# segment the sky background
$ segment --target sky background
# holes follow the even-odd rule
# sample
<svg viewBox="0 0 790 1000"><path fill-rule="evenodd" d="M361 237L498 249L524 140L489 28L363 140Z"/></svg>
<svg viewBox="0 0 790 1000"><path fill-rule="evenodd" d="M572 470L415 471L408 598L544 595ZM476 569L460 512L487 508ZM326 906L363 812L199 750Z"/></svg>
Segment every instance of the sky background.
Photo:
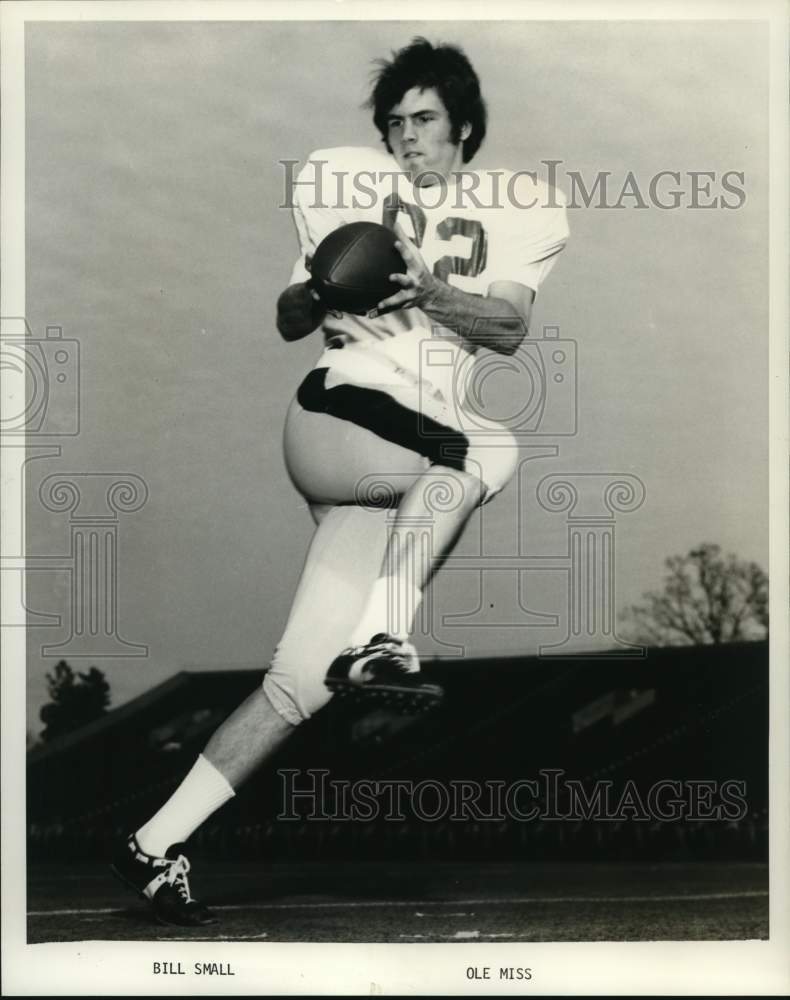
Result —
<svg viewBox="0 0 790 1000"><path fill-rule="evenodd" d="M69 550L69 516L43 510L36 493L43 477L58 472L133 472L147 483L150 498L139 512L120 516L118 563L120 633L150 648L147 658L70 658L77 670L96 664L109 675L115 706L182 669L265 665L281 633L313 526L304 504L287 479L281 453L281 429L288 400L321 349L317 336L286 345L274 329L274 310L298 252L290 213L283 208L284 159L304 160L314 148L378 143L364 103L372 60L420 35L461 44L481 77L490 117L489 137L472 167L535 169L545 178L541 160L559 160L558 185L569 193L566 171L578 171L590 186L598 171L609 171L615 194L631 170L644 193L659 170L680 171L685 198L679 209L570 208L571 240L536 302L531 337L552 325L578 344L578 433L560 443L559 457L530 462L526 495L512 485L472 523L460 551L506 553L515 551L519 520L532 555L563 553L567 542L564 515L544 512L534 502L534 484L547 473L627 472L645 483L646 503L617 523L616 601L621 608L660 583L663 559L707 540L767 567L767 64L765 27L755 22L335 22L28 24L26 31L27 318L37 337L51 324L79 341L81 354L81 434L61 440L62 456L29 464L26 547L31 555L58 555ZM435 580L436 613L471 612L482 599L515 625L440 629L440 638L462 645L468 655L527 653L564 635L565 585L562 573L527 573L526 604L534 611L560 615L558 628L538 629L515 617L514 574L490 574L483 599L471 574L449 571ZM746 200L739 210L689 209L690 171L715 171L714 195L726 171L744 171ZM41 657L41 645L66 639L68 628L30 629L28 727L37 733L46 675L56 661ZM71 616L67 575L54 570L29 575L28 604L35 610ZM503 390L515 398L521 388L512 379Z"/></svg>

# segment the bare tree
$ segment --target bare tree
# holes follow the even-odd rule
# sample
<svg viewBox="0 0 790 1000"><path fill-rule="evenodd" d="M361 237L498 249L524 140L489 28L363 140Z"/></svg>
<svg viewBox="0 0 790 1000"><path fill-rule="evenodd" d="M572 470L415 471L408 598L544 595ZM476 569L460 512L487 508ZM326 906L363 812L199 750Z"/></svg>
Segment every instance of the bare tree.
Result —
<svg viewBox="0 0 790 1000"><path fill-rule="evenodd" d="M661 592L649 591L642 595L644 603L627 608L623 615L630 638L638 642L655 645L719 644L741 640L766 638L768 631L768 577L758 564L741 560L731 554L723 556L718 545L705 542L685 555L665 559L666 573Z"/></svg>

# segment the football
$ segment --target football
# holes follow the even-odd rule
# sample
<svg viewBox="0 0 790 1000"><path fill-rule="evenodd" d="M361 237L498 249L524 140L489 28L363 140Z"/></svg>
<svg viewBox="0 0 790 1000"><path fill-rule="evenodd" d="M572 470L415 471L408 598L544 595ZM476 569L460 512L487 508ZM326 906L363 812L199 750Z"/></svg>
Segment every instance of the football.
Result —
<svg viewBox="0 0 790 1000"><path fill-rule="evenodd" d="M400 290L400 286L389 280L389 275L397 272L404 273L407 267L394 244L397 238L393 232L382 225L371 222L355 222L340 227L324 238L315 251L311 268L311 284L327 308L357 314L365 314L383 300Z"/></svg>

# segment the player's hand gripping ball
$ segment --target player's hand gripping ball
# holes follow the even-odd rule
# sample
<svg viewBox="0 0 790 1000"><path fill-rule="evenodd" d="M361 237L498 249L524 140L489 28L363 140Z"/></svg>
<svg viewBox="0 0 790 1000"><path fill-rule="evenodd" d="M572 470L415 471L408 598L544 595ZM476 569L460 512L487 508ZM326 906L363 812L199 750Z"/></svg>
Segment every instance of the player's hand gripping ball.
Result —
<svg viewBox="0 0 790 1000"><path fill-rule="evenodd" d="M366 314L380 302L398 292L401 287L390 280L389 274L406 272L406 264L394 244L398 237L392 231L379 224L371 222L355 222L343 226L330 233L317 247L311 263L311 286L317 293L322 303L329 309L362 315Z"/></svg>

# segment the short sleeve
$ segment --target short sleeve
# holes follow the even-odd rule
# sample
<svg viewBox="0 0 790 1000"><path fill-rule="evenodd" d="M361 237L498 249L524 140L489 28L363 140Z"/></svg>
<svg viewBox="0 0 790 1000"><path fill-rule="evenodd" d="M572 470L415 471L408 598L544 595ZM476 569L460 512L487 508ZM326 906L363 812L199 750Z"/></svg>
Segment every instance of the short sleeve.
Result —
<svg viewBox="0 0 790 1000"><path fill-rule="evenodd" d="M338 211L330 208L324 194L323 185L324 172L328 170L329 160L320 150L312 153L298 174L292 190L292 212L301 254L293 266L290 283L305 282L310 277L305 260L307 255L312 256L322 239L342 223Z"/></svg>
<svg viewBox="0 0 790 1000"><path fill-rule="evenodd" d="M486 278L489 284L498 281L511 281L526 285L537 293L542 283L550 272L569 238L569 232L565 198L560 191L526 178L525 182L508 185L508 197L495 240L491 242Z"/></svg>
<svg viewBox="0 0 790 1000"><path fill-rule="evenodd" d="M291 283L307 281L309 277L305 262L306 255L313 255L317 247L327 235L342 225L354 221L357 217L353 204L348 198L342 203L336 187L338 175L350 175L353 163L363 162L367 151L350 148L316 150L311 154L298 174L292 192L293 217L299 242L300 256L292 269Z"/></svg>
<svg viewBox="0 0 790 1000"><path fill-rule="evenodd" d="M303 212L295 198L292 212L300 249L300 255L294 265L289 284L302 283L308 281L310 276L305 261L306 254L314 252L315 247L312 245Z"/></svg>

